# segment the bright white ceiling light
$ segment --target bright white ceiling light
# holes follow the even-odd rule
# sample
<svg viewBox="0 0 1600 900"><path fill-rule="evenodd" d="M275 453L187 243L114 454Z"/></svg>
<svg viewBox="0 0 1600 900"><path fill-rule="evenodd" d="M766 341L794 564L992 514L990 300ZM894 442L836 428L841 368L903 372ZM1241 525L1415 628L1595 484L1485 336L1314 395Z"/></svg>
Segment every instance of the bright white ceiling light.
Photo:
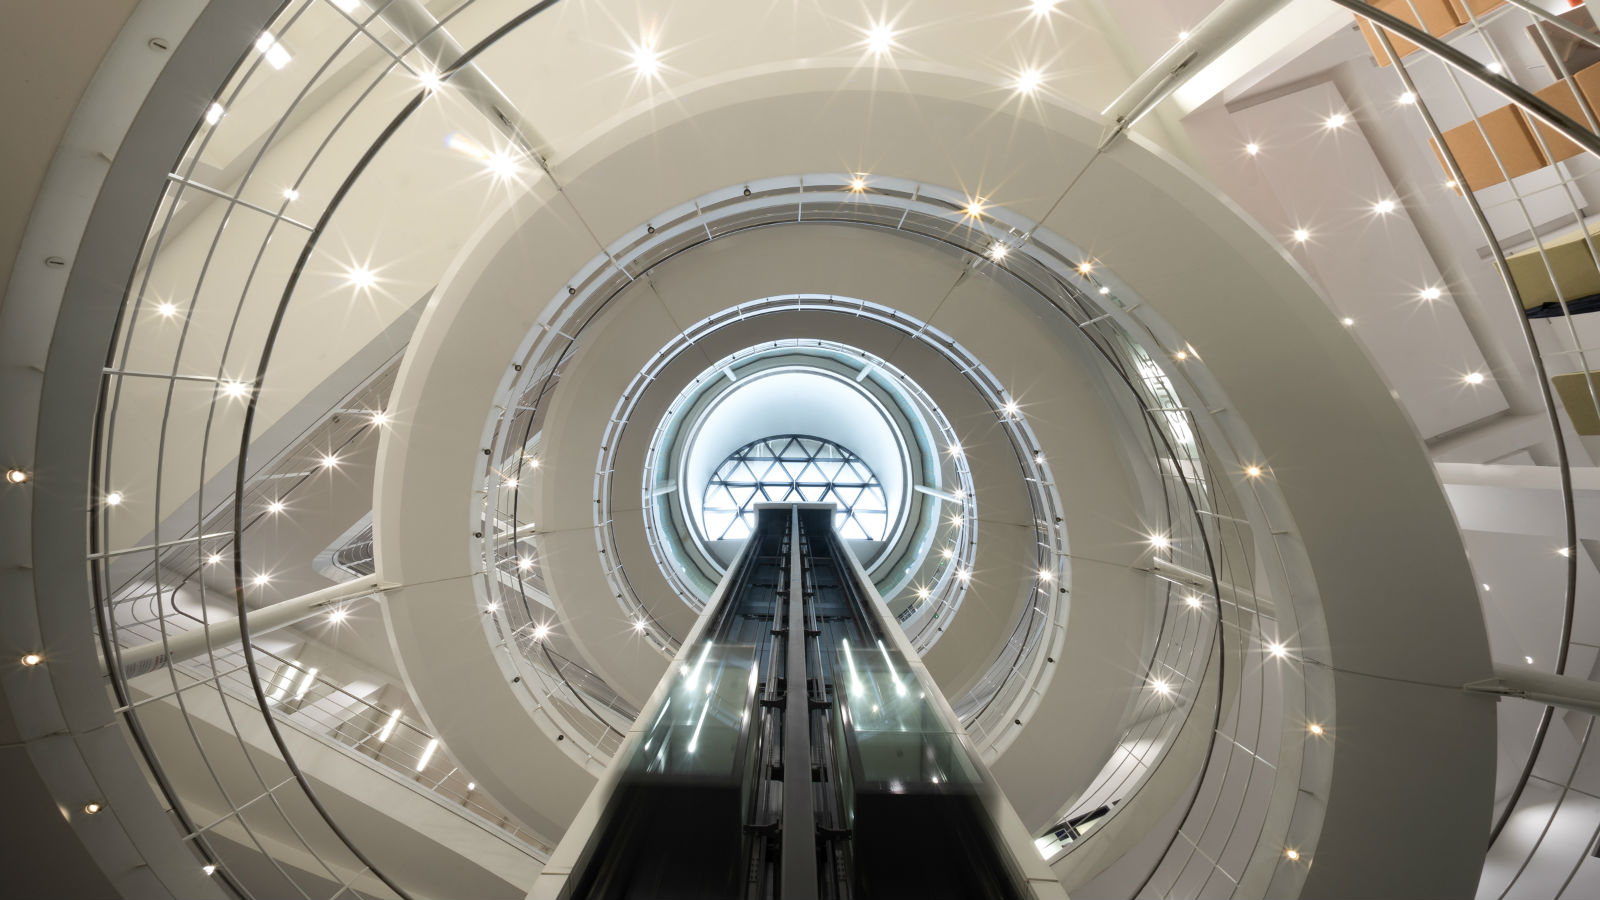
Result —
<svg viewBox="0 0 1600 900"><path fill-rule="evenodd" d="M517 568L522 571L527 571L532 569L533 565L531 558L526 557L518 558Z"/></svg>
<svg viewBox="0 0 1600 900"><path fill-rule="evenodd" d="M962 449L959 443L952 443L947 447L947 452L952 456L960 456L962 452Z"/></svg>
<svg viewBox="0 0 1600 900"><path fill-rule="evenodd" d="M1179 361L1186 361L1188 358L1188 351L1180 350L1173 354L1174 358Z"/></svg>
<svg viewBox="0 0 1600 900"><path fill-rule="evenodd" d="M1319 736L1324 735L1324 729L1320 724L1314 723L1310 723L1308 726L1308 730L1312 735Z"/></svg>
<svg viewBox="0 0 1600 900"><path fill-rule="evenodd" d="M1036 454L1034 457L1034 462L1038 465L1043 465L1045 462L1045 457L1041 454Z"/></svg>
<svg viewBox="0 0 1600 900"><path fill-rule="evenodd" d="M285 188L282 193L283 198L288 201L293 202L299 199L299 193L296 189L290 188Z"/></svg>
<svg viewBox="0 0 1600 900"><path fill-rule="evenodd" d="M1019 73L1014 81L1015 90L1019 93L1025 95L1032 95L1042 86L1044 78L1042 72L1034 68L1026 68Z"/></svg>
<svg viewBox="0 0 1600 900"><path fill-rule="evenodd" d="M1246 145L1245 150L1248 155L1255 156L1259 154L1261 150L1261 146L1258 143L1252 142Z"/></svg>
<svg viewBox="0 0 1600 900"><path fill-rule="evenodd" d="M1158 549L1165 549L1169 547L1171 543L1169 538L1165 535L1159 534L1153 534L1148 537L1149 544Z"/></svg>
<svg viewBox="0 0 1600 900"><path fill-rule="evenodd" d="M1014 399L1009 399L1003 404L1003 409L1006 414L1011 416L1015 416L1020 412L1020 407Z"/></svg>
<svg viewBox="0 0 1600 900"><path fill-rule="evenodd" d="M27 667L31 667L39 665L43 660L43 655L35 652L31 652L23 655L20 659L21 664Z"/></svg>
<svg viewBox="0 0 1600 900"><path fill-rule="evenodd" d="M171 318L176 314L177 308L175 304L169 301L165 301L158 304L155 311L161 316L165 318Z"/></svg>
<svg viewBox="0 0 1600 900"><path fill-rule="evenodd" d="M1056 7L1058 0L1030 0L1030 13L1033 17L1040 18L1048 16Z"/></svg>
<svg viewBox="0 0 1600 900"><path fill-rule="evenodd" d="M360 6L359 0L332 0L335 6L345 13L354 13Z"/></svg>
<svg viewBox="0 0 1600 900"><path fill-rule="evenodd" d="M114 507L118 506L123 502L124 496L120 491L113 491L106 495L105 500L105 505Z"/></svg>
<svg viewBox="0 0 1600 900"><path fill-rule="evenodd" d="M1524 659L1526 664L1530 664L1530 665L1534 663L1534 658L1530 656L1525 656Z"/></svg>
<svg viewBox="0 0 1600 900"><path fill-rule="evenodd" d="M13 484L21 484L29 480L29 475L26 470L15 468L7 469L6 476L6 482Z"/></svg>
<svg viewBox="0 0 1600 900"><path fill-rule="evenodd" d="M550 629L548 625L541 623L534 628L533 632L533 636L536 641L542 641L548 637Z"/></svg>
<svg viewBox="0 0 1600 900"><path fill-rule="evenodd" d="M1186 42L1191 36L1191 32L1186 30L1179 32L1178 39L1178 43Z"/></svg>
<svg viewBox="0 0 1600 900"><path fill-rule="evenodd" d="M976 218L982 216L987 205L985 199L980 197L969 198L963 209L964 215L970 218Z"/></svg>
<svg viewBox="0 0 1600 900"><path fill-rule="evenodd" d="M1185 601L1190 608L1197 608L1201 607L1203 602L1200 596L1192 594L1185 598Z"/></svg>
<svg viewBox="0 0 1600 900"><path fill-rule="evenodd" d="M441 73L431 68L418 73L417 78L420 86L426 91L430 93L436 92L443 84Z"/></svg>
<svg viewBox="0 0 1600 900"><path fill-rule="evenodd" d="M221 381L220 389L225 396L234 399L240 399L249 395L251 391L249 383L235 380Z"/></svg>
<svg viewBox="0 0 1600 900"><path fill-rule="evenodd" d="M1435 301L1441 299L1442 295L1442 290L1436 286L1429 286L1420 291L1419 298L1425 301Z"/></svg>
<svg viewBox="0 0 1600 900"><path fill-rule="evenodd" d="M868 186L867 180L865 176L861 174L857 174L850 179L849 186L849 190L854 193L860 193L865 192Z"/></svg>
<svg viewBox="0 0 1600 900"><path fill-rule="evenodd" d="M375 273L369 268L363 265L357 265L346 269L345 278L346 284L359 290L369 290L376 286L377 280Z"/></svg>
<svg viewBox="0 0 1600 900"><path fill-rule="evenodd" d="M520 168L516 156L509 150L501 150L487 156L484 161L486 167L495 178L502 181L512 180L519 174Z"/></svg>
<svg viewBox="0 0 1600 900"><path fill-rule="evenodd" d="M1373 212L1380 215L1386 215L1395 211L1397 204L1392 198L1384 198L1373 205Z"/></svg>
<svg viewBox="0 0 1600 900"><path fill-rule="evenodd" d="M1343 113L1335 113L1327 117L1324 123L1325 128L1331 130L1343 127L1348 121L1347 115Z"/></svg>
<svg viewBox="0 0 1600 900"><path fill-rule="evenodd" d="M633 624L633 629L636 633L643 634L645 631L647 626L645 621L641 619L636 619Z"/></svg>
<svg viewBox="0 0 1600 900"><path fill-rule="evenodd" d="M1172 691L1172 686L1163 680L1158 679L1151 681L1151 688L1158 694L1164 696L1170 695Z"/></svg>
<svg viewBox="0 0 1600 900"><path fill-rule="evenodd" d="M376 426L383 426L389 423L389 416L385 410L379 410L372 413L371 418L371 423Z"/></svg>
<svg viewBox="0 0 1600 900"><path fill-rule="evenodd" d="M941 556L945 559L952 559L954 551L952 547L947 546L941 549Z"/></svg>
<svg viewBox="0 0 1600 900"><path fill-rule="evenodd" d="M1112 292L1109 286L1101 286L1099 289L1099 293L1102 295L1108 295Z"/></svg>
<svg viewBox="0 0 1600 900"><path fill-rule="evenodd" d="M1474 371L1466 374L1463 378L1464 382L1470 385L1479 385L1485 382L1485 377L1482 372Z"/></svg>
<svg viewBox="0 0 1600 900"><path fill-rule="evenodd" d="M1076 270L1081 276L1086 276L1092 273L1094 266L1093 262L1089 260L1084 260L1077 265Z"/></svg>
<svg viewBox="0 0 1600 900"><path fill-rule="evenodd" d="M339 462L339 458L333 454L324 454L320 461L320 465L324 468L336 468Z"/></svg>
<svg viewBox="0 0 1600 900"><path fill-rule="evenodd" d="M1353 326L1355 323L1355 319L1348 317L1342 318L1342 324L1347 327Z"/></svg>
<svg viewBox="0 0 1600 900"><path fill-rule="evenodd" d="M866 31L866 47L873 56L883 56L889 54L895 46L896 32L887 22L874 22Z"/></svg>
<svg viewBox="0 0 1600 900"><path fill-rule="evenodd" d="M994 242L989 247L986 254L991 260L998 261L1003 260L1009 252L1009 247L1001 242Z"/></svg>
<svg viewBox="0 0 1600 900"><path fill-rule="evenodd" d="M286 507L283 501L276 499L268 503L267 511L274 515L283 513Z"/></svg>
<svg viewBox="0 0 1600 900"><path fill-rule="evenodd" d="M498 612L500 605L497 601L493 601L485 605L485 611L492 613Z"/></svg>
<svg viewBox="0 0 1600 900"><path fill-rule="evenodd" d="M1484 67L1492 74L1499 75L1504 71L1503 65L1497 61L1492 61Z"/></svg>
<svg viewBox="0 0 1600 900"><path fill-rule="evenodd" d="M1304 228L1297 228L1293 233L1293 239L1298 243L1304 243L1308 241L1310 237L1310 231Z"/></svg>
<svg viewBox="0 0 1600 900"><path fill-rule="evenodd" d="M956 577L964 584L969 582L971 578L971 572L965 569L957 569L956 573Z"/></svg>
<svg viewBox="0 0 1600 900"><path fill-rule="evenodd" d="M1413 91L1407 90L1398 96L1398 103L1402 105L1414 105L1418 97Z"/></svg>
<svg viewBox="0 0 1600 900"><path fill-rule="evenodd" d="M226 112L225 108L220 104L213 102L207 109L204 118L206 123L210 125L216 125L225 116Z"/></svg>
<svg viewBox="0 0 1600 900"><path fill-rule="evenodd" d="M1042 581L1049 582L1053 580L1053 572L1047 568L1041 568L1038 573L1038 576Z"/></svg>
<svg viewBox="0 0 1600 900"><path fill-rule="evenodd" d="M539 468L541 464L539 459L536 457L527 457L528 467L535 469Z"/></svg>
<svg viewBox="0 0 1600 900"><path fill-rule="evenodd" d="M329 616L330 621L335 624L343 622L348 616L349 612L346 607L341 606L330 611Z"/></svg>
<svg viewBox="0 0 1600 900"><path fill-rule="evenodd" d="M1297 850L1290 848L1285 851L1285 855L1289 860L1294 861L1299 860L1300 856L1299 852Z"/></svg>
<svg viewBox="0 0 1600 900"><path fill-rule="evenodd" d="M263 586L269 583L271 579L270 573L262 573L255 576L252 580L252 584L256 586Z"/></svg>
<svg viewBox="0 0 1600 900"><path fill-rule="evenodd" d="M1560 547L1557 551L1560 556L1565 557L1570 557L1571 553L1570 548L1566 547ZM110 502L109 497L107 502Z"/></svg>
<svg viewBox="0 0 1600 900"><path fill-rule="evenodd" d="M961 516L957 513L952 513L948 520L951 527L958 527L961 523Z"/></svg>
<svg viewBox="0 0 1600 900"><path fill-rule="evenodd" d="M1245 468L1246 475L1252 478L1259 478L1262 474L1262 470L1260 466L1252 465Z"/></svg>
<svg viewBox="0 0 1600 900"><path fill-rule="evenodd" d="M207 565L214 565L219 564L222 560L221 554L213 552L207 556L206 561Z"/></svg>
<svg viewBox="0 0 1600 900"><path fill-rule="evenodd" d="M931 595L931 590L925 586L921 586L917 588L916 593L917 598L921 600L927 600Z"/></svg>
<svg viewBox="0 0 1600 900"><path fill-rule="evenodd" d="M268 64L277 70L283 69L292 59L291 55L271 33L263 32L258 38L255 45L257 50L263 54Z"/></svg>
<svg viewBox="0 0 1600 900"><path fill-rule="evenodd" d="M634 44L630 53L630 66L640 77L653 80L659 77L662 66L662 56L656 47L653 39L646 38Z"/></svg>
<svg viewBox="0 0 1600 900"><path fill-rule="evenodd" d="M1284 658L1287 654L1287 648L1280 642L1274 642L1269 644L1268 651L1274 658Z"/></svg>

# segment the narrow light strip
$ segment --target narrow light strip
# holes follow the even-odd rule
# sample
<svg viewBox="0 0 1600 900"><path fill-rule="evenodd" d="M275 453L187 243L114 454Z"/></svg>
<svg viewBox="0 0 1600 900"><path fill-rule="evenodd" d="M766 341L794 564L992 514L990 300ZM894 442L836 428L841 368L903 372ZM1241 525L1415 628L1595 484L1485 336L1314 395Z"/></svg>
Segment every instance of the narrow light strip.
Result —
<svg viewBox="0 0 1600 900"><path fill-rule="evenodd" d="M294 697L295 701L300 701L306 696L318 672L317 668L313 667L307 671L296 692Z"/></svg>
<svg viewBox="0 0 1600 900"><path fill-rule="evenodd" d="M703 704L702 711L697 722L696 727L687 746L687 753L692 754L695 752L699 735L700 733L711 702L711 698L709 695Z"/></svg>
<svg viewBox="0 0 1600 900"><path fill-rule="evenodd" d="M853 659L849 644L847 640L841 641L851 674L852 684L852 694L859 697L863 692L863 687Z"/></svg>
<svg viewBox="0 0 1600 900"><path fill-rule="evenodd" d="M434 738L429 740L415 768L419 772L423 771L429 762L439 743L438 739Z"/></svg>
<svg viewBox="0 0 1600 900"><path fill-rule="evenodd" d="M395 709L378 735L378 742L382 743L387 741L401 716L401 710Z"/></svg>
<svg viewBox="0 0 1600 900"><path fill-rule="evenodd" d="M901 681L889 655L881 639L878 639L877 645L888 669L896 689L897 694L901 696L905 696L905 688Z"/></svg>
<svg viewBox="0 0 1600 900"><path fill-rule="evenodd" d="M270 699L274 701L281 700L287 692L289 687L293 682L298 667L293 663L289 663L280 677L279 683Z"/></svg>

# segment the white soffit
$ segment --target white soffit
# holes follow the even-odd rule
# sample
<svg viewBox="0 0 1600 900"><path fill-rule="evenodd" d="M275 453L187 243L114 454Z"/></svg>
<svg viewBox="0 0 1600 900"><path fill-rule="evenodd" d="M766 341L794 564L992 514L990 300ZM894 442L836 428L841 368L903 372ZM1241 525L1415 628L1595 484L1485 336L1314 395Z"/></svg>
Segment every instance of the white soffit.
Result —
<svg viewBox="0 0 1600 900"><path fill-rule="evenodd" d="M1324 83L1234 113L1239 130L1274 148L1240 163L1256 167L1293 221L1287 228L1306 227L1311 239L1298 245L1284 235L1296 258L1317 278L1338 314L1354 319L1353 328L1424 438L1440 435L1508 409L1505 396L1492 379L1472 386L1462 380L1468 372L1489 372L1488 365L1408 214L1407 198L1396 189L1365 138L1344 97L1332 83ZM1336 112L1351 117L1342 127L1328 128L1325 123ZM1394 201L1394 211L1382 215L1373 208L1384 199ZM1439 300L1423 300L1420 293L1433 286L1441 290ZM1420 346L1436 348L1436 352L1417 354Z"/></svg>

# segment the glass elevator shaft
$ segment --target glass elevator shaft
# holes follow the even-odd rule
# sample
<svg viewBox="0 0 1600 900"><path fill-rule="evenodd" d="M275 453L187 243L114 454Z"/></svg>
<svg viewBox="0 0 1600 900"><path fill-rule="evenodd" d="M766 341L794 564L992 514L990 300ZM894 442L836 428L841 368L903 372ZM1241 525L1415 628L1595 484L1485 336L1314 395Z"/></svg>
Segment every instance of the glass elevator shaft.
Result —
<svg viewBox="0 0 1600 900"><path fill-rule="evenodd" d="M996 820L1005 802L965 740L948 706L903 649L907 646L861 569L832 528L831 506L775 505L759 509L756 528L685 644L562 848L582 846L555 895L572 898L735 898L1028 897L1034 892Z"/></svg>

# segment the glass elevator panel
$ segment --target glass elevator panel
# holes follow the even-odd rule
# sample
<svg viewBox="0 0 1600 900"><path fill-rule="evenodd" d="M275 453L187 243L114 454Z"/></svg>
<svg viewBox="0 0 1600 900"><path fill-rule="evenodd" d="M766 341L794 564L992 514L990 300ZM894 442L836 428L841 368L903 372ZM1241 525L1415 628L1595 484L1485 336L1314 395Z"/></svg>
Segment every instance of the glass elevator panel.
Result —
<svg viewBox="0 0 1600 900"><path fill-rule="evenodd" d="M760 508L753 534L642 715L607 779L598 788L600 812L585 840L561 897L751 898L1030 897L1016 859L1000 835L994 812L1005 802L967 746L958 724L919 664L903 655L904 640L832 525L832 509L822 505L773 505Z"/></svg>

